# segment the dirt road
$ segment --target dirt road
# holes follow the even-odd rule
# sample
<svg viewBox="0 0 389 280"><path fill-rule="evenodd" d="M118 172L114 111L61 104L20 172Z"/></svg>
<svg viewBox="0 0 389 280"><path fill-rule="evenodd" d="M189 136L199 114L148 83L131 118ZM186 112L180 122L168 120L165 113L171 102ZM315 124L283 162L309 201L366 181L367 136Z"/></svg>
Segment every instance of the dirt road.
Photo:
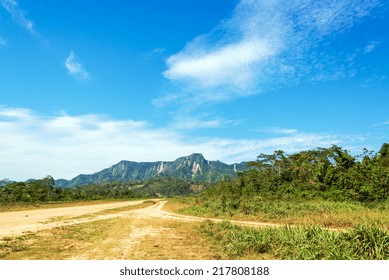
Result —
<svg viewBox="0 0 389 280"><path fill-rule="evenodd" d="M118 217L125 217L127 216L140 219L155 218L185 221L190 222L207 220L204 218L181 215L168 212L162 209L166 201L159 201L154 205L144 208L133 210L125 210L115 214L101 213L101 211L135 205L141 204L145 201L129 201L125 202L119 202L85 206L81 206L57 208L33 210L5 212L0 213L0 237L20 235L27 232L34 232L66 225L76 224ZM277 226L276 224L255 222L235 221L230 221L237 224L252 226ZM219 219L209 219L218 222L223 221Z"/></svg>
<svg viewBox="0 0 389 280"><path fill-rule="evenodd" d="M35 232L41 230L48 229L60 226L87 222L121 216L124 213L112 214L108 214L84 217L87 215L92 215L105 210L118 208L141 204L145 201L131 201L107 203L94 205L54 208L19 211L1 212L0 215L0 237L7 236L13 236L22 234L26 232Z"/></svg>

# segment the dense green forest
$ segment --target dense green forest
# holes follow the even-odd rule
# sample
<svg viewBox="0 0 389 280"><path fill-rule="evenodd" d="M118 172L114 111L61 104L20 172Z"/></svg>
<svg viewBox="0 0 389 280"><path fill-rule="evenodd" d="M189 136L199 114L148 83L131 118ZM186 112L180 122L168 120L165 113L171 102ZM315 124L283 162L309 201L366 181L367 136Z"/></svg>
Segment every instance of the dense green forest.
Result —
<svg viewBox="0 0 389 280"><path fill-rule="evenodd" d="M148 180L124 183L122 182L98 184L94 184L83 186L77 186L73 188L59 188L55 187L55 180L50 176L39 180L30 180L26 182L9 182L3 181L0 190L0 203L13 203L18 202L29 203L40 202L63 201L91 200L108 199L122 199L152 197L168 197L185 195L189 195L200 191L204 189L206 185L196 184L183 180L168 178L157 178Z"/></svg>
<svg viewBox="0 0 389 280"><path fill-rule="evenodd" d="M272 155L260 154L255 161L249 162L250 169L240 173L234 178L220 182L213 188L211 188L204 193L204 197L218 197L224 201L232 202L237 208L242 199L255 196L286 198L312 198L316 197L338 201L353 200L364 202L382 200L389 198L389 144L385 143L377 154L366 150L359 156L354 157L347 151L335 145L329 148L319 148L288 155L281 151L275 151Z"/></svg>

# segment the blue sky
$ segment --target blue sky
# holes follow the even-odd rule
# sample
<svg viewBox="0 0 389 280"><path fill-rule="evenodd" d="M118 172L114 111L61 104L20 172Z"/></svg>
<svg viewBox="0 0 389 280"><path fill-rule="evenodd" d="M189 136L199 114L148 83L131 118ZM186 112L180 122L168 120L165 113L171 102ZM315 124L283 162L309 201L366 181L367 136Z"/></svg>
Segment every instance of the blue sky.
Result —
<svg viewBox="0 0 389 280"><path fill-rule="evenodd" d="M0 178L19 180L43 177L50 174L56 178L71 178L81 173L92 173L122 160L143 161L169 161L195 152L202 153L208 160L219 160L229 163L252 160L259 154L281 149L289 153L337 144L357 155L365 148L378 151L382 143L389 141L389 34L388 1L382 0L295 0L287 2L274 0L207 0L185 1L174 0L92 1L54 1L0 0Z"/></svg>

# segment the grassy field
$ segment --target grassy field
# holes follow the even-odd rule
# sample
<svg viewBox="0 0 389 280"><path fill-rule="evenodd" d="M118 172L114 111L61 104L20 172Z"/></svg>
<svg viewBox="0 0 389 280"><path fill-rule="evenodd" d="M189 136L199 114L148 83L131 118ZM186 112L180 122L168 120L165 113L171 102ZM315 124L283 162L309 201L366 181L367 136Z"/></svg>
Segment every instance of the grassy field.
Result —
<svg viewBox="0 0 389 280"><path fill-rule="evenodd" d="M193 197L188 199L172 199L166 206L168 210L182 214L204 217L265 222L270 222L285 225L277 228L253 228L237 226L226 221L221 223L203 222L198 228L198 233L209 238L212 243L219 246L219 250L227 255L229 259L290 259L311 260L320 259L385 260L389 259L389 201L376 203L344 202L339 202L320 200L267 200L259 198L252 198L235 209L216 200L206 200Z"/></svg>
<svg viewBox="0 0 389 280"><path fill-rule="evenodd" d="M179 198L170 200L166 207L170 210L181 214L199 216L203 217L253 221L279 223L279 224L292 225L309 226L314 225L331 228L351 228L363 224L378 224L389 230L389 201L374 203L367 203L344 201L346 202L338 202L322 200L279 200L271 199L253 198L242 203L239 208L224 206L221 201L199 199L195 197L190 198Z"/></svg>

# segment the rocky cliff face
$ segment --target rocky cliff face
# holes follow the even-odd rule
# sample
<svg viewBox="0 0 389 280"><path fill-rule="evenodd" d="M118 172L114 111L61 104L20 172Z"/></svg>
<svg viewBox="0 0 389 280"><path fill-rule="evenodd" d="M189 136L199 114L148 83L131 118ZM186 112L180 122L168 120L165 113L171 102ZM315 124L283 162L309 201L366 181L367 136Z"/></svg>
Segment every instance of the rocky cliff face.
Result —
<svg viewBox="0 0 389 280"><path fill-rule="evenodd" d="M110 182L125 182L141 180L145 180L158 177L168 177L193 181L214 182L221 179L226 175L235 176L237 171L242 171L246 169L246 163L233 164L229 165L218 161L209 161L205 159L202 154L193 154L186 157L181 157L174 161L170 162L142 162L122 161L108 168L96 173L87 175L80 175L70 180L65 180L61 179L56 181L56 186L61 187L73 187L79 185L96 184Z"/></svg>

